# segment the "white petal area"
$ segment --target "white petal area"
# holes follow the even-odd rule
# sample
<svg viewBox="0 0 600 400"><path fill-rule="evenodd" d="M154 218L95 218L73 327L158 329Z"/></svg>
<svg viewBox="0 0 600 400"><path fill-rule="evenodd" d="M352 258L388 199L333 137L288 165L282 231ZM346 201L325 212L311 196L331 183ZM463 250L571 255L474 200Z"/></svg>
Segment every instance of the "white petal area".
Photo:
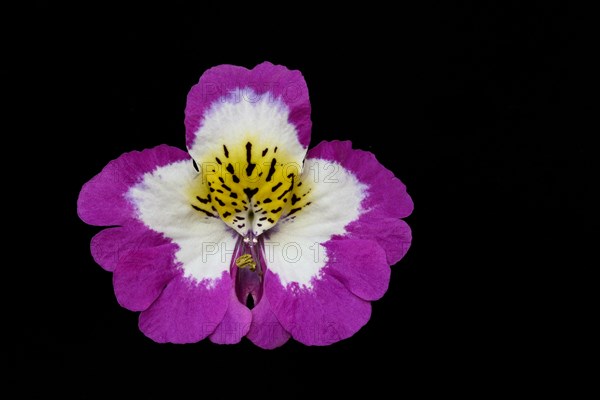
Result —
<svg viewBox="0 0 600 400"><path fill-rule="evenodd" d="M193 209L190 203L190 188L194 187L194 181L200 177L192 168L190 161L180 161L157 169L150 173L146 173L141 182L130 189L127 195L136 207L139 219L147 226L175 242L180 247L175 256L184 271L185 276L212 287L224 271L228 272L237 235L224 224L220 218L210 217Z"/></svg>
<svg viewBox="0 0 600 400"><path fill-rule="evenodd" d="M231 148L245 145L248 140L252 141L256 148L277 147L285 151L291 160L301 165L307 150L300 144L295 126L288 121L289 109L283 101L269 92L260 95L256 94L248 87L234 89L230 94L213 103L210 110L206 114L198 131L193 145L189 150L193 158L199 163L209 162L214 164L214 155L221 152L224 144Z"/></svg>
<svg viewBox="0 0 600 400"><path fill-rule="evenodd" d="M311 203L295 214L296 218L284 218L269 232L265 242L265 252L268 268L276 274L284 286L295 283L307 289L312 289L312 278L319 279L320 273L327 262L326 248L322 245L336 235L346 234L345 226L358 219L362 211L361 203L366 195L367 186L358 181L354 175L339 164L328 160L307 159L301 180L308 193L306 201Z"/></svg>

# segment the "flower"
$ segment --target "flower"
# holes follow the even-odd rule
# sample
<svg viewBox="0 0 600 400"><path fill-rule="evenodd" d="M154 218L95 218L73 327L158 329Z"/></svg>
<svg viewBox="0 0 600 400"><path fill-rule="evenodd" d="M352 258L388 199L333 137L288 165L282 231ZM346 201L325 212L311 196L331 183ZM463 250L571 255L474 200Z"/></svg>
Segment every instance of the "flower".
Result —
<svg viewBox="0 0 600 400"><path fill-rule="evenodd" d="M78 215L87 224L109 227L92 238L91 252L97 263L113 274L114 291L120 304L131 311L140 311L139 327L145 335L157 342L190 343L207 338L216 343L238 343L244 336L263 349L279 347L291 337L307 345L327 345L352 336L370 319L371 301L378 299L387 291L391 266L402 258L411 244L411 229L402 219L411 213L414 205L402 182L380 164L372 153L352 149L351 142L322 142L308 152L311 126L308 91L302 73L264 62L251 70L224 64L207 70L189 93L185 113L187 152L165 145L121 155L83 186L78 201Z"/></svg>

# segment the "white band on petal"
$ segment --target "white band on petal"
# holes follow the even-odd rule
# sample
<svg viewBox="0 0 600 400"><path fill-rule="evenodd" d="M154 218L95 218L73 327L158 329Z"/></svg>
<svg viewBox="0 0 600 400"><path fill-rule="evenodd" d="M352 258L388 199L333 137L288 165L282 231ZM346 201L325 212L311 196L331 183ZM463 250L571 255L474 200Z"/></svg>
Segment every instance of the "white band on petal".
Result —
<svg viewBox="0 0 600 400"><path fill-rule="evenodd" d="M236 90L214 102L204 118L191 148L190 153L198 165L198 170L209 186L211 204L220 218L243 237L251 231L256 237L275 226L291 196L294 186L301 171L306 150L299 142L297 130L289 121L289 109L285 103L268 92L257 96L249 87L242 90Z"/></svg>
<svg viewBox="0 0 600 400"><path fill-rule="evenodd" d="M235 89L230 94L214 102L211 108L206 114L196 135L196 139L189 151L194 159L201 162L205 161L214 162L214 154L220 151L223 145L245 144L248 138L253 139L257 148L272 147L277 146L290 154L296 161L301 162L306 154L306 149L299 142L296 128L288 121L289 110L286 104L279 98L268 92L258 95L249 88Z"/></svg>
<svg viewBox="0 0 600 400"><path fill-rule="evenodd" d="M137 209L138 217L145 225L170 239L180 247L174 256L184 271L185 276L211 287L224 271L229 271L237 234L231 230L218 218L196 211L192 206L188 189L195 186L194 181L199 178L190 161L179 161L145 174L141 182L130 189L127 195Z"/></svg>
<svg viewBox="0 0 600 400"><path fill-rule="evenodd" d="M301 179L306 195L302 202L305 206L293 215L298 218L284 217L275 228L269 231L268 237L265 241L265 254L268 268L278 276L284 286L296 282L302 287L310 289L312 279L318 279L320 272L328 260L327 252L323 244L336 235L343 235L348 224L358 219L362 212L361 203L366 195L367 186L358 181L354 175L339 164L328 160L314 159L307 159Z"/></svg>

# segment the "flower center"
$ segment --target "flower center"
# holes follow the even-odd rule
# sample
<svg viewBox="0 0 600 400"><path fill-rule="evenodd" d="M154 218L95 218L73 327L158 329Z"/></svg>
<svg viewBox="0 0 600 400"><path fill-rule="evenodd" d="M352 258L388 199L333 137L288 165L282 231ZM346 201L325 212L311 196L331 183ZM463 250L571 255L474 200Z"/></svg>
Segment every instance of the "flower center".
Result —
<svg viewBox="0 0 600 400"><path fill-rule="evenodd" d="M210 206L209 212L214 216L218 215L229 226L245 237L251 232L255 238L276 224L291 199L295 182L297 183L301 166L281 149L262 144L247 138L235 146L224 144L218 153L213 155L213 159L200 165L196 164L201 175L201 185L207 185L208 191L205 195L196 197L199 202ZM199 192L206 192L205 187Z"/></svg>

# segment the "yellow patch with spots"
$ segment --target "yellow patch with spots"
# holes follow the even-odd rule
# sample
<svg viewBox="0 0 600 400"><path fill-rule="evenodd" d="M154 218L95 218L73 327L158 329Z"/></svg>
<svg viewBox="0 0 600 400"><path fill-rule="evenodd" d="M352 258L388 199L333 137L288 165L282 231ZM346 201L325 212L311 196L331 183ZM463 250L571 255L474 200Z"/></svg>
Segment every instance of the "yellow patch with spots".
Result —
<svg viewBox="0 0 600 400"><path fill-rule="evenodd" d="M250 137L235 144L223 144L222 148L213 158L196 165L201 177L192 194L195 203L201 202L202 206L200 212L207 212L216 217L220 217L224 222L243 235L250 231L257 235L274 226L291 204L294 188L298 183L298 178L302 166L293 160L282 148L256 145Z"/></svg>

